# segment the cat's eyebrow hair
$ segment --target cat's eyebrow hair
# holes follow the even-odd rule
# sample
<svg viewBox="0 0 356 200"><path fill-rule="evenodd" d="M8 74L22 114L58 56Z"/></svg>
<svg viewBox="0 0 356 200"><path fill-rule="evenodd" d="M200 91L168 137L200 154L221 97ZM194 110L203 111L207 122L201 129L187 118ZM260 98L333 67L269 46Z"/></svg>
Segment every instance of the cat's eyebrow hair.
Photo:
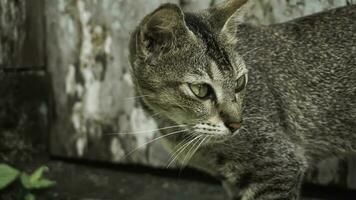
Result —
<svg viewBox="0 0 356 200"><path fill-rule="evenodd" d="M214 60L221 71L229 71L233 70L233 68L226 51L218 42L215 35L209 26L205 23L197 16L193 14L189 13L185 13L185 21L189 29L199 38L203 41L206 46L208 56Z"/></svg>
<svg viewBox="0 0 356 200"><path fill-rule="evenodd" d="M221 71L216 63L217 62L212 61L210 64L210 66L208 70L206 70L208 75L209 76L211 80L213 80L222 76L220 71Z"/></svg>

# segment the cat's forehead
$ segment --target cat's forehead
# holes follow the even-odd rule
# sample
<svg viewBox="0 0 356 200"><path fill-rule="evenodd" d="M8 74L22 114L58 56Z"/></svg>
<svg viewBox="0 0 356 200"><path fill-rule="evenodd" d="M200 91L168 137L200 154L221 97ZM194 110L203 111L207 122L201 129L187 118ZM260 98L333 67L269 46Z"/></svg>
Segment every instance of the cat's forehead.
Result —
<svg viewBox="0 0 356 200"><path fill-rule="evenodd" d="M204 22L203 18L202 18L197 15L187 13L185 16L185 21L188 27L199 41L201 42L205 49L205 53L208 57L215 65L222 74L224 70L225 71L234 71L233 62L232 64L227 51L219 39L217 34L211 28L208 23Z"/></svg>
<svg viewBox="0 0 356 200"><path fill-rule="evenodd" d="M241 65L234 65L234 69L233 70L229 72L225 71L221 71L221 70L217 64L217 63L212 60L209 60L211 61L193 71L191 71L183 75L183 79L185 82L196 83L200 83L205 82L213 84L230 85L234 85L236 84L236 80L244 74L248 73L247 72L246 68Z"/></svg>
<svg viewBox="0 0 356 200"><path fill-rule="evenodd" d="M224 42L220 35L211 28L208 22L204 21L204 18L198 15L194 14L186 13L185 18L186 25L200 44L200 45L204 50L204 56L201 58L206 60L204 61L200 61L205 63L203 67L211 79L215 80L224 79L228 79L239 76L245 72L244 66L242 61L233 49Z"/></svg>
<svg viewBox="0 0 356 200"><path fill-rule="evenodd" d="M176 45L167 53L160 56L151 71L162 75L161 79L171 81L173 80L189 82L200 82L221 83L225 82L224 85L231 80L235 80L247 71L246 70L241 58L227 42L219 34L213 30L203 17L195 14L185 13L185 23L190 32L189 37L182 37ZM176 76L178 72L180 76Z"/></svg>

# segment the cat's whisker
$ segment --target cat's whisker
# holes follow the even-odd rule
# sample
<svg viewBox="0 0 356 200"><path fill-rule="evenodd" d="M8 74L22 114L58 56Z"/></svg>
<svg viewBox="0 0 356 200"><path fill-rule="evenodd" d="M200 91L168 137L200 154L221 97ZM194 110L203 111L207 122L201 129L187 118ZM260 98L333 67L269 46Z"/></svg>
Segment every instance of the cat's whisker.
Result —
<svg viewBox="0 0 356 200"><path fill-rule="evenodd" d="M181 162L180 171L180 173L185 166L186 166L186 162L185 162L187 158L190 153L194 148L196 144L198 144L200 140L202 137L203 136L198 136L184 149L185 150L181 152L183 152L187 150L183 159Z"/></svg>
<svg viewBox="0 0 356 200"><path fill-rule="evenodd" d="M136 96L128 97L125 99L135 98L139 98L144 97L151 96L153 95L140 95Z"/></svg>
<svg viewBox="0 0 356 200"><path fill-rule="evenodd" d="M250 132L246 129L248 128L242 127L241 126L241 130L243 130L247 132L248 133Z"/></svg>
<svg viewBox="0 0 356 200"><path fill-rule="evenodd" d="M180 124L182 125L177 125L165 127L157 129L145 130L134 132L125 132L111 133L103 134L106 135L140 135L150 133L152 132L164 130L174 128L184 127L188 126L186 125Z"/></svg>
<svg viewBox="0 0 356 200"><path fill-rule="evenodd" d="M178 150L177 150L173 153L167 166L165 167L168 168L177 160L177 159L182 152L187 149L187 147L197 139L200 137L196 136L191 140L189 142L189 139L193 136L189 137L186 141L185 139L183 142L187 142L186 143L180 146Z"/></svg>
<svg viewBox="0 0 356 200"><path fill-rule="evenodd" d="M247 117L243 119L246 120L252 120L256 119L267 120L267 118L265 117Z"/></svg>
<svg viewBox="0 0 356 200"><path fill-rule="evenodd" d="M184 145L184 143L189 141L190 140L194 138L194 137L195 136L190 134L189 136L185 138L179 143L175 146L174 151L175 151L180 147L183 145Z"/></svg>
<svg viewBox="0 0 356 200"><path fill-rule="evenodd" d="M267 118L277 114L276 112L272 112L268 114L248 114L248 117L246 118L253 117L263 117Z"/></svg>
<svg viewBox="0 0 356 200"><path fill-rule="evenodd" d="M211 143L210 142L212 138L213 137L209 137L207 143Z"/></svg>
<svg viewBox="0 0 356 200"><path fill-rule="evenodd" d="M181 152L185 151L183 149L187 147L192 141L196 139L195 137L194 139L189 141L190 140L184 140L184 144L182 144L175 150L173 152L171 155L171 156L168 160L167 165L166 163L166 168L169 168L176 160L181 153Z"/></svg>
<svg viewBox="0 0 356 200"><path fill-rule="evenodd" d="M202 145L204 142L209 136L205 136L201 141L196 148L191 154L187 161L187 164L189 162L194 155Z"/></svg>
<svg viewBox="0 0 356 200"><path fill-rule="evenodd" d="M169 136L184 132L189 130L190 129L186 129L182 130L176 131L160 136L145 143L141 145L140 145L134 149L124 156L124 158L126 158L133 153L139 149L151 143L164 138Z"/></svg>
<svg viewBox="0 0 356 200"><path fill-rule="evenodd" d="M243 57L251 53L252 52L256 51L257 50L261 48L259 47L255 47L257 48L254 48L248 51L241 55L242 58L245 58Z"/></svg>
<svg viewBox="0 0 356 200"><path fill-rule="evenodd" d="M152 117L162 114L162 112L157 112L151 115L150 116Z"/></svg>
<svg viewBox="0 0 356 200"><path fill-rule="evenodd" d="M193 149L195 149L196 144L197 145L199 146L200 143L198 142L202 141L200 139L205 136L201 135L196 137L198 137L198 139L197 140L188 151L184 158L182 162L182 167L181 165L180 171L186 166L187 162L186 162L188 158L188 157L192 157L190 155ZM195 150L194 151L195 153Z"/></svg>
<svg viewBox="0 0 356 200"><path fill-rule="evenodd" d="M126 100L133 100L146 97L150 97L153 95L139 95L141 96L136 96L124 98Z"/></svg>

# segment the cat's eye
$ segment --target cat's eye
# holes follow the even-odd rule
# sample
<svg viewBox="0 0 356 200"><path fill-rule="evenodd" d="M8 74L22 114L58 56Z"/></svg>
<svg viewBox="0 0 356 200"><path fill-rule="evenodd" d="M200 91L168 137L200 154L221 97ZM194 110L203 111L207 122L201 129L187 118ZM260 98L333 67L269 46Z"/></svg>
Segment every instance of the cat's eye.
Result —
<svg viewBox="0 0 356 200"><path fill-rule="evenodd" d="M207 84L189 84L189 86L193 94L197 97L201 99L205 99L210 98L213 94L212 88Z"/></svg>
<svg viewBox="0 0 356 200"><path fill-rule="evenodd" d="M238 93L242 91L245 87L247 83L247 74L243 75L237 80L237 85L235 91L235 93Z"/></svg>

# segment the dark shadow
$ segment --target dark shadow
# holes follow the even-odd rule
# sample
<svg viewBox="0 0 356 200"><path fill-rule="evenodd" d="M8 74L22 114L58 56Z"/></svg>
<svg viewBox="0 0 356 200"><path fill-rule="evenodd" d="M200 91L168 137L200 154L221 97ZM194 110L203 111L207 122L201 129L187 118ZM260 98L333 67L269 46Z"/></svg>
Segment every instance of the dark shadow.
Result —
<svg viewBox="0 0 356 200"><path fill-rule="evenodd" d="M123 172L138 174L150 174L158 177L162 177L174 179L181 179L195 181L217 185L219 185L220 181L206 173L192 168L176 169L167 169L150 167L141 165L129 164L117 164L108 162L87 160L72 158L68 158L56 156L52 156L51 159L54 160L92 168L101 169L105 169ZM304 183L302 187L302 196L305 198L313 198L329 200L351 200L356 199L356 191L339 187L331 186L322 186L308 183Z"/></svg>

